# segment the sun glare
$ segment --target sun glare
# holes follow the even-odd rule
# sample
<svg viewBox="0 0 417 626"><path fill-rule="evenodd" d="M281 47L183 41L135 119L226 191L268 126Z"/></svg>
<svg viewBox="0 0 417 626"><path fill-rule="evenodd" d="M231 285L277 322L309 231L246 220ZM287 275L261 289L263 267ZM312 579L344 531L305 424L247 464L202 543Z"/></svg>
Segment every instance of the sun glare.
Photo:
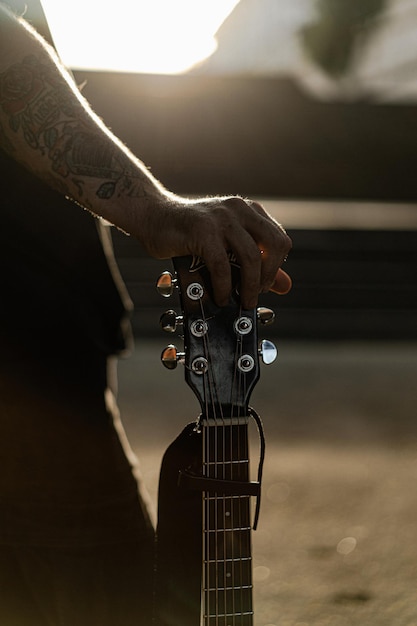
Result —
<svg viewBox="0 0 417 626"><path fill-rule="evenodd" d="M183 73L212 54L216 48L215 34L220 25L236 6L240 0L125 0L122 5L102 0L73 0L65 2L54 0L41 0L57 49L64 64L73 69L94 69L114 71L172 74Z"/></svg>

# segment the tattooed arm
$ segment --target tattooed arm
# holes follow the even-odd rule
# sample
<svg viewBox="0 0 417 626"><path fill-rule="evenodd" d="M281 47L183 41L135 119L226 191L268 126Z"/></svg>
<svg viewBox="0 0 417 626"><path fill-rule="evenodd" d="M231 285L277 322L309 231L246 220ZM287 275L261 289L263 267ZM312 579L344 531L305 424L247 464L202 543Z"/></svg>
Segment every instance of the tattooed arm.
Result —
<svg viewBox="0 0 417 626"><path fill-rule="evenodd" d="M248 308L255 306L259 291L271 288L283 294L291 287L290 278L279 268L292 245L284 231L264 210L258 203L236 197L191 200L174 195L163 187L139 160L109 131L84 99L48 44L24 21L16 18L0 4L0 146L14 158L54 188L88 210L138 238L151 255L161 259L190 253L204 258L210 271L216 298L219 304L226 303L230 290L230 269L226 251L233 251L242 266L242 302Z"/></svg>

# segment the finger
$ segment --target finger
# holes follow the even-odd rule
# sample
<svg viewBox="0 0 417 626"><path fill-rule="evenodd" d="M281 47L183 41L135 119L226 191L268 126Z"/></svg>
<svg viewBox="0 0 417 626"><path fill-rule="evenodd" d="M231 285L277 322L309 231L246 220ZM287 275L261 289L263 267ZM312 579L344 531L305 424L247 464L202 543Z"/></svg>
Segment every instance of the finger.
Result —
<svg viewBox="0 0 417 626"><path fill-rule="evenodd" d="M275 293L280 295L284 295L288 293L292 287L292 281L290 276L283 270L279 269L277 273L274 281L271 285L269 290Z"/></svg>
<svg viewBox="0 0 417 626"><path fill-rule="evenodd" d="M279 228L285 232L281 224L279 224L277 220L269 213L267 211L262 204L256 201L247 199L245 201L247 205L257 212L260 216L275 224Z"/></svg>
<svg viewBox="0 0 417 626"><path fill-rule="evenodd" d="M234 253L240 266L240 298L243 309L251 309L256 307L260 291L261 281L262 258L261 251L250 234L246 230L240 229L234 229L228 234L227 243L229 247Z"/></svg>
<svg viewBox="0 0 417 626"><path fill-rule="evenodd" d="M220 246L215 248L209 248L204 251L202 255L210 275L213 292L214 302L220 307L226 306L229 300L232 287L231 270L229 258L226 251L223 247Z"/></svg>
<svg viewBox="0 0 417 626"><path fill-rule="evenodd" d="M286 259L288 246L286 239L277 238L272 245L268 246L264 244L260 244L262 261L261 280L261 286L260 291L267 293L276 282L278 271Z"/></svg>
<svg viewBox="0 0 417 626"><path fill-rule="evenodd" d="M286 259L292 246L291 240L282 226L266 212L262 205L254 201L246 200L247 204L257 213L257 219L248 224L248 230L259 246L262 256L261 287L261 291L267 292L275 282L277 273L279 268Z"/></svg>
<svg viewBox="0 0 417 626"><path fill-rule="evenodd" d="M291 241L284 231L278 230L274 232L269 232L269 240L266 244L265 239L258 244L261 250L262 261L261 282L261 291L265 292L269 291L271 287L275 282L279 269L285 261L291 248Z"/></svg>

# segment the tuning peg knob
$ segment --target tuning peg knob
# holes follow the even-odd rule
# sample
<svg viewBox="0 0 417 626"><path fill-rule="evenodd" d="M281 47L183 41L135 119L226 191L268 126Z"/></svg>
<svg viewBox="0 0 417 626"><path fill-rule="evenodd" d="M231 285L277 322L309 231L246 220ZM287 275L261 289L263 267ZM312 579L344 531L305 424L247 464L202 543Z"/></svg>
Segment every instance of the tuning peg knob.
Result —
<svg viewBox="0 0 417 626"><path fill-rule="evenodd" d="M171 309L162 314L159 321L161 327L165 332L174 333L176 330L178 325L183 323L183 316L177 315L175 311Z"/></svg>
<svg viewBox="0 0 417 626"><path fill-rule="evenodd" d="M269 308L265 307L258 307L257 310L257 317L261 324L264 325L268 325L273 323L275 319L275 314L273 310Z"/></svg>
<svg viewBox="0 0 417 626"><path fill-rule="evenodd" d="M159 277L156 284L156 288L159 294L164 297L170 297L172 294L177 283L177 280L173 278L172 274L168 271L164 271Z"/></svg>
<svg viewBox="0 0 417 626"><path fill-rule="evenodd" d="M161 356L161 360L163 364L166 368L171 370L176 368L178 363L183 363L185 359L185 353L178 352L176 347L174 345L170 344L162 351Z"/></svg>
<svg viewBox="0 0 417 626"><path fill-rule="evenodd" d="M266 364L270 364L275 361L278 353L276 346L272 342L268 340L263 340L260 345L259 352L263 362Z"/></svg>

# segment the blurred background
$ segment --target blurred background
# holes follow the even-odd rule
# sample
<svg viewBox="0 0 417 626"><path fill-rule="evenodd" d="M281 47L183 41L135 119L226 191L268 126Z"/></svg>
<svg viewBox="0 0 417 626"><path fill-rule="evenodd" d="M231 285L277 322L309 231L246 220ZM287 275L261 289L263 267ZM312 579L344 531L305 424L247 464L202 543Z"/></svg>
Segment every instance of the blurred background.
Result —
<svg viewBox="0 0 417 626"><path fill-rule="evenodd" d="M417 2L408 0L296 0L126 1L120 9L109 3L42 0L58 50L96 111L168 188L180 194L239 194L262 200L274 216L285 225L295 243L287 267L294 280L293 292L279 301L280 323L275 329L280 338L339 339L417 339L416 165L417 159ZM153 288L155 264L145 259L139 265L135 258L142 253L135 243L115 232L116 254L136 307L133 326L139 335L157 334L160 303Z"/></svg>
<svg viewBox="0 0 417 626"><path fill-rule="evenodd" d="M261 302L277 310L277 321L267 332L279 347L279 362L263 370L252 402L264 418L268 446L260 527L254 538L256 626L350 625L358 623L415 626L417 619L415 582L417 574L416 497L417 442L415 383L417 368L417 207L417 0L226 0L93 2L42 0L57 48L97 113L169 189L181 194L240 194L259 199L287 229L295 245L286 265L295 285L286 297L266 296ZM137 348L132 358L120 364L120 406L133 447L140 457L142 470L155 509L160 455L183 426L198 415L198 404L183 382L182 372L166 372L159 363L160 350L173 339L160 332L157 319L167 306L153 289L158 274L170 265L147 259L137 242L115 231L114 244L119 266L135 305L133 324Z"/></svg>

